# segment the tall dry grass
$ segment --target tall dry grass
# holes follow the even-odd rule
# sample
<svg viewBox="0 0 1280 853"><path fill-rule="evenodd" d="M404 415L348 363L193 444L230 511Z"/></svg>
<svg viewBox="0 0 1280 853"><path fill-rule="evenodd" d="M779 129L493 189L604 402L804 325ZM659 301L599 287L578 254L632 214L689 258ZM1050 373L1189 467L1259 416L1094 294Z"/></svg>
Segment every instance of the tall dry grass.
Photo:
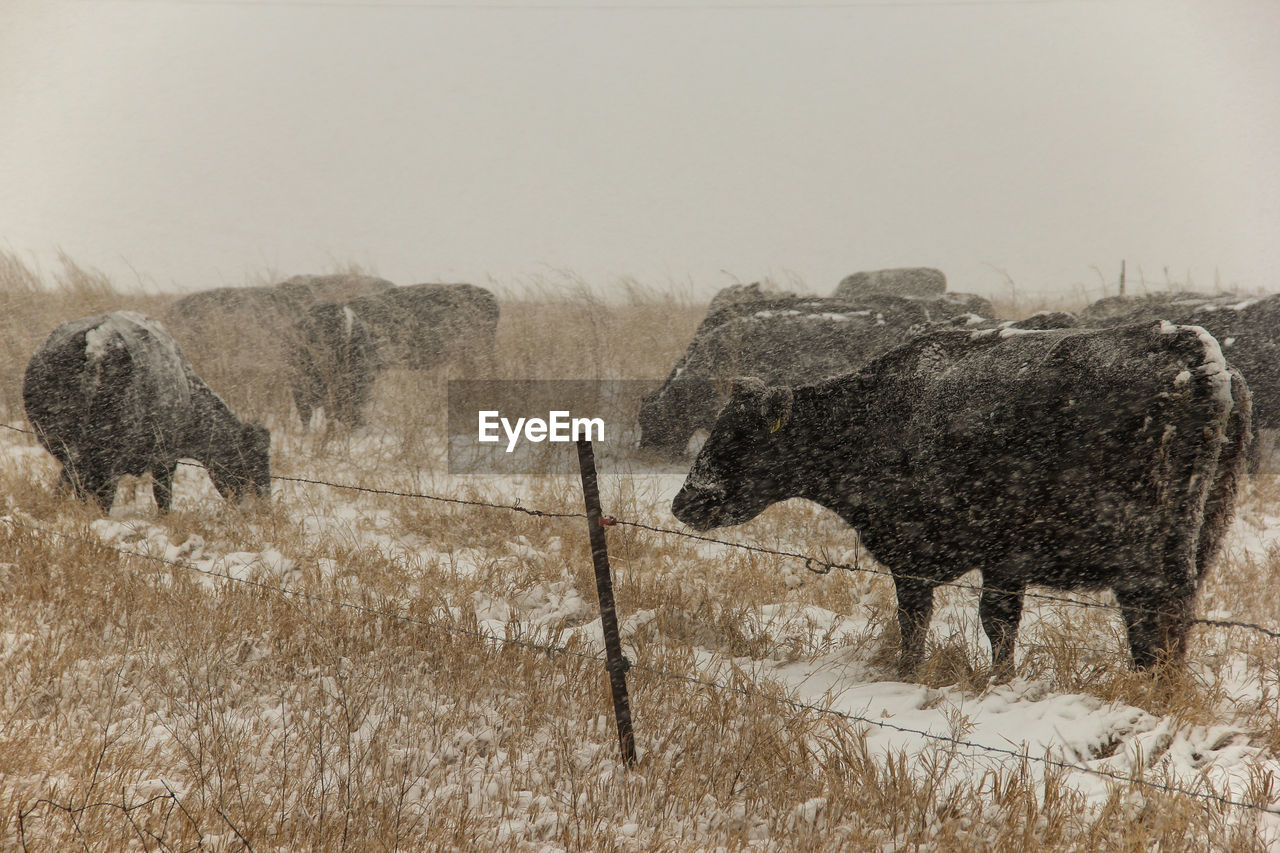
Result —
<svg viewBox="0 0 1280 853"><path fill-rule="evenodd" d="M0 251L0 415L10 420L22 418L22 375L30 356L42 340L59 324L85 316L111 310L129 309L151 314L158 313L170 298L164 295L121 291L100 271L83 268L65 254L59 255L59 268L48 274L43 274L12 251Z"/></svg>
<svg viewBox="0 0 1280 853"><path fill-rule="evenodd" d="M1117 783L1101 809L1090 809L1060 771L1027 762L992 761L985 774L952 773L970 759L941 744L918 755L873 753L863 725L782 705L779 688L750 678L751 662L843 655L870 676L889 677L894 643L892 585L880 575L840 573L818 576L783 558L736 550L709 557L698 543L622 526L609 533L620 611L636 668L629 674L641 766L621 770L602 669L570 631L591 618L592 563L581 521L280 483L271 502L244 511L212 500L204 472L180 468L175 512L158 518L146 490L124 488L114 517L140 530L119 545L146 548L160 530L181 556L275 549L292 562L259 565L244 583L215 579L159 561L124 556L98 542L88 508L53 494L53 461L33 448L0 458L0 485L10 519L64 533L62 537L0 523L0 845L7 849L744 849L766 838L773 849L1189 849L1255 850L1261 842L1254 823L1206 801ZM1049 691L1078 692L1196 724L1229 726L1273 754L1280 748L1280 674L1274 642L1244 632L1197 629L1192 638L1193 675L1172 691L1125 669L1121 629L1114 611L1046 606L1040 627L1021 636L1020 673ZM693 299L659 292L599 293L539 283L505 292L495 375L532 378L661 377L682 350L701 313ZM502 500L501 483L441 476L436 433L445 378L393 372L379 380L374 422L364 431L307 432L281 418L274 437L274 469L379 487L424 489L467 499ZM1261 558L1231 553L1209 578L1200 605L1259 623L1273 619L1280 596L1280 553ZM788 503L771 508L751 528L752 541L841 561L867 560L843 523L809 504ZM105 286L80 290L9 265L18 331L122 305L146 307ZM484 638L477 612L574 590L588 602L536 638L557 653ZM989 662L969 628L930 647L926 684L978 697L985 688ZM840 637L805 619L770 633L756 628L759 608L782 601L868 617L865 631ZM604 473L608 509L622 517L662 520L649 483ZM582 509L574 481L546 477L527 486L528 505L567 513ZM681 679L706 675L694 647L738 663L717 677L733 689L708 689ZM1265 688L1249 707L1234 701L1240 655ZM1280 483L1268 477L1256 483L1251 508L1280 506ZM958 602L977 618L971 591L940 591L939 608ZM963 739L969 723L957 716L951 734ZM21 374L5 361L5 388Z"/></svg>

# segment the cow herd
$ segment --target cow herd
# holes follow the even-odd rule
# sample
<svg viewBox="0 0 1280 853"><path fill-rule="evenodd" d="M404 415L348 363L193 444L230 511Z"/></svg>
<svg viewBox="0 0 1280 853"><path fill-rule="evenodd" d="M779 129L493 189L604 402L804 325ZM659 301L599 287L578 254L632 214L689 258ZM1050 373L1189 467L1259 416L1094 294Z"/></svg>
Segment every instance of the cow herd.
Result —
<svg viewBox="0 0 1280 853"><path fill-rule="evenodd" d="M357 275L297 276L274 286L216 289L195 293L174 302L162 323L134 312L118 311L60 324L35 351L24 373L23 396L27 417L41 444L62 463L61 486L109 511L121 476L151 474L157 507L166 512L171 502L173 473L180 457L203 463L219 493L232 500L269 493L269 433L262 425L243 423L196 373L176 339L214 340L248 349L264 362L287 364L289 387L304 425L320 407L332 418L352 426L360 424L376 375L387 366L432 369L457 359L485 358L492 351L498 323L498 303L489 291L467 284L426 284L398 287L383 279Z"/></svg>
<svg viewBox="0 0 1280 853"><path fill-rule="evenodd" d="M935 588L975 568L984 574L979 612L998 673L1009 674L1025 588L1112 589L1122 612L1134 663L1141 668L1181 659L1198 589L1220 549L1256 430L1280 430L1280 298L1177 293L1103 299L1075 314L1048 311L1015 321L997 320L987 299L948 291L940 270L915 268L857 273L844 279L831 297L769 292L754 284L721 290L662 386L641 401L640 448L682 458L699 429L708 433L671 508L676 518L699 531L747 522L775 503L798 496L829 508L856 529L864 546L895 577L903 675L920 665ZM173 470L180 456L201 461L225 498L266 493L269 479L266 429L241 422L197 375L165 328L140 314L117 312L63 324L35 351L22 390L29 420L43 445L62 462L62 483L109 509L120 475L152 473L157 506L170 504ZM288 366L293 400L305 424L316 409L351 426L361 425L376 375L389 366L429 370L448 362L484 363L492 354L500 309L491 292L469 285L395 285L361 276L297 277L274 287L212 290L178 300L164 319L180 339L183 329L262 330Z"/></svg>

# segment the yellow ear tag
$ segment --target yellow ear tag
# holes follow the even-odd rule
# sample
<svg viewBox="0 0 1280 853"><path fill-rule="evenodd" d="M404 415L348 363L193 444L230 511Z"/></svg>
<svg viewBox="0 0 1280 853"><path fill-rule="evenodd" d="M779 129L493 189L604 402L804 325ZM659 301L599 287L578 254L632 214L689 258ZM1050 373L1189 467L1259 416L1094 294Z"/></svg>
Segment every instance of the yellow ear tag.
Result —
<svg viewBox="0 0 1280 853"><path fill-rule="evenodd" d="M771 435L775 433L781 429L783 422L781 415L775 424L771 427L769 431Z"/></svg>

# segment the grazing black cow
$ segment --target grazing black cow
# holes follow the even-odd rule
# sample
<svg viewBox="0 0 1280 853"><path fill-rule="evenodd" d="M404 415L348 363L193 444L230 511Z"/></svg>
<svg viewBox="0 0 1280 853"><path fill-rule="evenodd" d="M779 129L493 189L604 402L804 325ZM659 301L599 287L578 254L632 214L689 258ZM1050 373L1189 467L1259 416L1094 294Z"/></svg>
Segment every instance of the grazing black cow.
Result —
<svg viewBox="0 0 1280 853"><path fill-rule="evenodd" d="M683 374L686 362L699 341L706 337L716 328L737 318L750 316L758 312L774 312L823 313L849 307L847 303L824 297L799 295L792 292L764 291L758 282L747 285L735 285L723 288L713 297L689 344L664 381L663 389ZM646 396L642 404L640 419L642 430L640 447L669 449L674 440L664 437L669 428L662 424L669 416L683 420L681 395L677 393L670 402L664 402L662 388Z"/></svg>
<svg viewBox="0 0 1280 853"><path fill-rule="evenodd" d="M1250 433L1250 396L1241 374L1227 367L1217 342L1203 329L1160 322L1099 330L933 332L910 341L857 372L794 389L751 383L734 390L673 503L674 516L698 530L744 523L778 501L800 496L831 509L859 532L863 546L895 576L901 637L901 671L911 674L921 662L935 587L977 567L983 574L980 615L998 673L1009 674L1025 586L1114 590L1127 626L1132 659L1139 668L1182 657L1195 595L1218 552L1230 519Z"/></svg>
<svg viewBox="0 0 1280 853"><path fill-rule="evenodd" d="M853 273L841 280L835 293L837 297L851 300L872 294L882 294L918 298L932 298L942 296L946 290L946 276L941 271L933 268L895 268Z"/></svg>
<svg viewBox="0 0 1280 853"><path fill-rule="evenodd" d="M970 314L989 317L995 315L994 307L988 299L977 294L951 292L932 298L919 298L913 300L925 307L934 319L943 319Z"/></svg>
<svg viewBox="0 0 1280 853"><path fill-rule="evenodd" d="M904 341L915 327L930 319L923 307L911 300L877 295L865 304L816 297L772 299L764 309L751 302L753 310L744 316L734 316L729 305L710 312L679 362L660 388L643 399L640 411L640 447L674 454L683 451L694 432L711 427L734 377L753 376L774 384L795 384L848 372Z"/></svg>
<svg viewBox="0 0 1280 853"><path fill-rule="evenodd" d="M994 317L994 309L990 301L976 294L945 292L946 280L942 272L929 268L903 268L854 273L842 280L832 296L837 299L866 303L873 298L882 296L909 299L922 305L929 314L931 321L940 321L969 314L985 317Z"/></svg>
<svg viewBox="0 0 1280 853"><path fill-rule="evenodd" d="M772 300L790 298L804 298L792 291L780 291L764 290L760 282L756 282L746 285L733 285L722 288L713 296L709 306L709 312L724 306L748 303L762 303Z"/></svg>
<svg viewBox="0 0 1280 853"><path fill-rule="evenodd" d="M1208 294L1178 291L1169 291L1137 295L1122 295L1101 298L1080 311L1079 315L1082 325L1096 327L1107 327L1142 321L1175 318L1206 304L1228 304L1241 302L1245 297L1229 293Z"/></svg>
<svg viewBox="0 0 1280 853"><path fill-rule="evenodd" d="M238 500L250 494L266 497L270 488L268 431L260 425L242 423L194 372L175 341L159 323L138 313L122 311L80 319L58 326L33 354L24 375L23 394L27 416L42 445L62 462L61 482L82 499L95 498L105 512L111 508L121 475L153 474L153 490L158 509L168 511L171 502L173 473L180 458L192 458L204 464L221 496Z"/></svg>
<svg viewBox="0 0 1280 853"><path fill-rule="evenodd" d="M1078 317L1074 313L1063 311L1041 311L1017 321L990 319L973 314L962 314L940 321L931 322L922 332L951 328L965 328L970 330L1013 329L1041 331L1055 329L1077 328L1081 325Z"/></svg>
<svg viewBox="0 0 1280 853"><path fill-rule="evenodd" d="M1009 324L1009 327L1030 330L1047 330L1054 329L1075 328L1081 325L1079 318L1074 313L1065 311L1039 311L1027 317Z"/></svg>
<svg viewBox="0 0 1280 853"><path fill-rule="evenodd" d="M849 302L826 297L797 294L793 292L767 291L761 289L757 282L750 285L739 285L723 288L712 298L707 311L694 333L693 340L697 340L718 326L737 318L749 316L761 311L815 313L831 310L833 306L848 306ZM673 369L673 374L683 363L683 357Z"/></svg>
<svg viewBox="0 0 1280 853"><path fill-rule="evenodd" d="M469 284L418 284L351 299L347 304L368 327L378 345L380 356L386 364L419 369L433 369L456 357L492 354L499 317L499 306L491 291Z"/></svg>
<svg viewBox="0 0 1280 853"><path fill-rule="evenodd" d="M367 399L377 370L387 367L433 370L450 362L492 357L499 317L499 306L491 291L469 284L420 284L394 288L349 300L342 308L318 307L298 324L294 335L294 392L304 424L309 420L311 408L325 400L346 401L332 412L335 418L354 426L360 420L360 408Z"/></svg>
<svg viewBox="0 0 1280 853"><path fill-rule="evenodd" d="M286 292L294 303L304 308L325 303L342 302L362 296L386 291L395 287L394 283L384 278L354 273L341 273L320 275L310 274L295 275L273 286L273 290Z"/></svg>
<svg viewBox="0 0 1280 853"><path fill-rule="evenodd" d="M289 359L294 400L303 424L309 423L314 410L322 408L334 419L350 426L359 426L363 420L363 409L368 400L380 364L374 339L366 325L349 306L330 303L313 307L303 317L292 336Z"/></svg>

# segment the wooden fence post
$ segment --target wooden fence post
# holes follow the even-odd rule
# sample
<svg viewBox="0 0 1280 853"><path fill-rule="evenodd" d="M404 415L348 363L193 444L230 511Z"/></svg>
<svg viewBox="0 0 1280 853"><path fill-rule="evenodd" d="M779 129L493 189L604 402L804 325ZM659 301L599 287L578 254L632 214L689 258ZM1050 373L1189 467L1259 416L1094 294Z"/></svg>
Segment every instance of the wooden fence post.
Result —
<svg viewBox="0 0 1280 853"><path fill-rule="evenodd" d="M601 510L593 448L590 439L577 439L577 447L602 624L606 653L606 667L610 682L622 760L625 766L633 767L637 760L625 673L631 665L622 652L605 536L604 525L613 521L604 517Z"/></svg>

